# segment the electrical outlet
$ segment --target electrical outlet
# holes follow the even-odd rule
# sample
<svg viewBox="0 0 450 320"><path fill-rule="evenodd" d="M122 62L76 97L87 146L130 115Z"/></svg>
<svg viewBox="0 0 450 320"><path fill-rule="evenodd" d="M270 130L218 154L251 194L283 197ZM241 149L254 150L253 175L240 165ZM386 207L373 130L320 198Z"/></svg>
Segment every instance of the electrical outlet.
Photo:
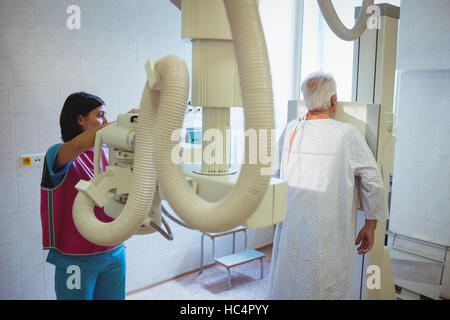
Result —
<svg viewBox="0 0 450 320"><path fill-rule="evenodd" d="M30 154L26 155L22 155L21 158L21 163L22 167L26 167L41 166L43 165L44 161L45 154Z"/></svg>

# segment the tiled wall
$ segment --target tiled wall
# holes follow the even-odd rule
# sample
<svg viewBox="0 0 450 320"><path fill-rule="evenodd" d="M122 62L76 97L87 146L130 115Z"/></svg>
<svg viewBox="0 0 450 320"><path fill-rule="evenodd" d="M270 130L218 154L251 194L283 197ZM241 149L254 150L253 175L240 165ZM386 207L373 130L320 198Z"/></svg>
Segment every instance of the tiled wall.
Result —
<svg viewBox="0 0 450 320"><path fill-rule="evenodd" d="M59 114L66 97L73 92L83 90L100 96L105 101L109 120L114 120L118 114L138 106L145 79L144 62L149 58L160 58L170 54L182 57L190 68L191 46L188 41L180 39L181 13L167 0L0 0L0 152L0 295L0 299L54 299L53 281L54 267L44 261L48 252L41 250L41 230L39 214L39 186L42 167L22 168L19 162L20 155L34 153L45 153L49 146L60 141ZM171 222L176 240L169 242L159 235L136 236L127 241L127 291L135 290L198 268L200 263L200 232L181 228ZM272 242L273 228L249 231L249 248L256 248ZM81 30L69 30L66 26L66 8L73 3L81 7ZM217 255L231 253L231 237L225 237L216 243ZM205 253L205 263L212 263L211 243L209 240ZM238 249L243 247L243 236L238 241Z"/></svg>
<svg viewBox="0 0 450 320"><path fill-rule="evenodd" d="M0 149L2 153L0 160L0 220L0 273L0 298L14 299L21 298L53 298L53 267L44 262L47 252L42 251L39 211L39 186L42 167L20 168L19 157L24 154L43 153L53 144L60 142L59 113L66 98L72 92L82 90L101 96L105 101L109 119L114 120L118 113L123 113L138 105L145 78L144 64L147 58L159 58L169 54L180 56L190 65L190 44L180 40L180 13L169 1L103 0L0 0ZM66 28L67 8L71 3L81 7L81 30L70 30ZM138 277L129 271L130 284ZM149 242L137 239L136 244ZM134 268L130 263L130 271Z"/></svg>

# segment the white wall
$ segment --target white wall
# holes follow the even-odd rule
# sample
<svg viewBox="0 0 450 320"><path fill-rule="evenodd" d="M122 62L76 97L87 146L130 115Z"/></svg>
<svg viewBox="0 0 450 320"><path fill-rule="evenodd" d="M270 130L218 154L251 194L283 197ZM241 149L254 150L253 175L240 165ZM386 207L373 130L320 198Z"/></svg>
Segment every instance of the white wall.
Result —
<svg viewBox="0 0 450 320"><path fill-rule="evenodd" d="M390 231L448 246L450 242L450 140L450 109L448 105L450 98L450 37L448 31L450 27L450 2L446 0L421 1L417 0L401 1L401 15L399 35L397 68L399 72L398 79L398 94L396 110L396 145L391 208Z"/></svg>
<svg viewBox="0 0 450 320"><path fill-rule="evenodd" d="M181 14L169 1L157 0L0 0L0 150L2 154L0 158L0 299L54 299L54 267L45 261L48 252L41 249L41 231L39 205L39 186L42 168L20 168L19 157L24 154L44 152L53 144L60 142L59 113L66 98L70 93L82 90L98 95L105 100L108 120L114 120L118 114L137 106L145 80L144 64L147 58L160 58L168 54L180 56L191 66L191 46L189 42L181 40ZM180 228L171 222L176 240L170 242L157 234L135 237L127 241L127 291L138 289L200 267L200 232ZM272 243L273 229L269 228L249 231L249 248L256 248ZM66 7L74 3L81 7L81 30L68 30L65 24L67 16ZM231 236L219 240L216 244L217 256L231 253ZM211 263L211 241L207 242L205 263ZM276 21L264 23L267 30L278 25ZM261 5L263 9L276 0L263 0ZM238 238L238 249L243 249L243 239L241 234ZM278 80L285 69L277 71L275 66L273 70ZM283 92L283 98L278 98L283 109L286 97Z"/></svg>
<svg viewBox="0 0 450 320"><path fill-rule="evenodd" d="M43 299L53 297L53 266L44 262L48 251L42 251L39 211L39 186L42 167L22 169L19 163L20 155L40 152L45 153L49 146L60 141L59 122L59 113L66 98L72 92L83 90L100 96L105 100L108 120L114 120L118 114L138 105L145 78L144 63L147 58L175 54L182 57L190 64L190 45L180 40L180 13L169 1L91 0L1 0L0 6L0 149L3 155L0 159L1 171L0 191L2 195L0 202L0 258L0 298L12 299L23 298ZM66 9L71 3L81 6L81 30L67 30L66 25ZM130 270L133 271L133 254L129 254ZM138 275L129 272L130 284Z"/></svg>

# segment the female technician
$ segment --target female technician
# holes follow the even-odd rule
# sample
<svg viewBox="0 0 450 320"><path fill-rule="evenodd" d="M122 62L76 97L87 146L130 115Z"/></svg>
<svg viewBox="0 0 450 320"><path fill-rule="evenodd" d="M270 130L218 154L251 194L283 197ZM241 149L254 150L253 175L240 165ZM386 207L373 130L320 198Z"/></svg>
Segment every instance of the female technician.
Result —
<svg viewBox="0 0 450 320"><path fill-rule="evenodd" d="M57 299L86 299L121 300L125 299L125 281L126 275L125 246L119 243L113 246L100 246L90 242L81 235L75 227L72 215L72 208L77 192L75 186L81 179L89 181L94 175L94 144L96 132L108 123L106 118L105 104L99 97L83 92L71 94L67 99L60 114L60 124L63 142L50 147L46 154L41 184L41 217L43 236L43 247L49 251L46 261L55 266L55 290ZM112 221L101 208L95 207L95 214L100 221L108 222ZM108 164L108 158L106 150L102 150L101 159L101 166L103 170ZM134 108L131 112L137 112Z"/></svg>

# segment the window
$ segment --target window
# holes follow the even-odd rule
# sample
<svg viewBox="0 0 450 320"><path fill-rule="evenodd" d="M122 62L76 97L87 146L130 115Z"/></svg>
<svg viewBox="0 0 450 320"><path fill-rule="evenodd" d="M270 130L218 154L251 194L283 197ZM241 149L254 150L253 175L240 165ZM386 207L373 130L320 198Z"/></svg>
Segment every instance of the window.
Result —
<svg viewBox="0 0 450 320"><path fill-rule="evenodd" d="M351 101L352 93L353 58L354 42L341 40L331 31L323 17L318 6L317 1L305 0L303 12L303 34L301 58L301 79L303 79L309 74L316 71L322 71L333 74L337 83L338 99L344 101ZM362 0L334 0L333 3L337 13L343 24L348 28L352 28L355 22L355 7L362 6ZM400 7L400 0L392 0L390 1L375 1L375 3L389 3Z"/></svg>

